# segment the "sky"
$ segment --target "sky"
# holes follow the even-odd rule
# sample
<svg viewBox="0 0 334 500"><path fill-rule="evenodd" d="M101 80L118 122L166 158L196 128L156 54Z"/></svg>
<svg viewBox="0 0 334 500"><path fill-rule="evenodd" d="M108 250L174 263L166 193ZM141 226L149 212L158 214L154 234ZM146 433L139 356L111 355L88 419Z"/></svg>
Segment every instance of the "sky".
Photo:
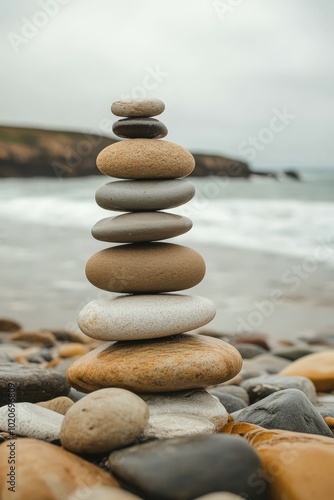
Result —
<svg viewBox="0 0 334 500"><path fill-rule="evenodd" d="M167 110L159 117L169 129L167 140L178 143L194 152L221 154L245 160L253 167L334 167L334 0L35 0L0 0L0 56L1 66L0 89L1 95L0 124L80 131L111 135L111 123L117 119L110 112L111 103L122 98L157 97L165 102Z"/></svg>

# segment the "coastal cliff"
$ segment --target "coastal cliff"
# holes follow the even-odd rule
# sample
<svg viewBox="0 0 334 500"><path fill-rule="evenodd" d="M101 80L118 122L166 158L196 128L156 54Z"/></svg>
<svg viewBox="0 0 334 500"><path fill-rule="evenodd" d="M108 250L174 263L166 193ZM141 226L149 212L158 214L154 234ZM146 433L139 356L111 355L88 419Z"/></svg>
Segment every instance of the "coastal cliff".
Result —
<svg viewBox="0 0 334 500"><path fill-rule="evenodd" d="M42 130L38 129L15 127L8 127L2 126L0 130L0 178L9 177L33 177L37 176L69 178L100 174L95 163L96 157L101 150L117 141L112 138L86 133ZM252 174L247 164L237 160L215 155L193 153L196 163L195 169L191 175L201 177L211 175L247 178Z"/></svg>

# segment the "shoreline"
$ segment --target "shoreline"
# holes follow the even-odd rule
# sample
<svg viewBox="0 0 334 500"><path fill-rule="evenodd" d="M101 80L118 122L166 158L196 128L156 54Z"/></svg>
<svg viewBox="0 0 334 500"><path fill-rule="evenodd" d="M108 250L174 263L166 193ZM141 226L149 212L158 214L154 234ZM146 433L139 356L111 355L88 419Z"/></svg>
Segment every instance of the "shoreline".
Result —
<svg viewBox="0 0 334 500"><path fill-rule="evenodd" d="M303 260L265 252L211 245L202 245L186 242L205 257L207 271L203 281L195 287L178 293L202 295L214 301L217 309L217 314L213 321L202 328L232 334L262 332L276 338L293 338L311 335L316 332L326 331L334 327L332 312L334 304L333 292L334 286L334 269L321 262L317 263L317 268L308 274L306 279L298 278L296 268L302 269ZM87 258L98 249L97 242L87 237L86 230L84 236L76 235L66 258L57 251L57 244L61 246L61 240L57 241L52 255L41 259L41 249L33 248L34 230L25 252L30 264L23 260L18 263L17 254L7 257L7 264L3 272L0 288L2 299L0 309L0 317L19 321L25 329L39 329L44 328L77 330L77 315L84 305L95 298L117 296L114 294L98 290L87 281L84 270ZM70 241L71 228L64 228L59 236L64 241ZM46 237L52 237L53 228L48 228ZM16 269L14 277L12 269Z"/></svg>

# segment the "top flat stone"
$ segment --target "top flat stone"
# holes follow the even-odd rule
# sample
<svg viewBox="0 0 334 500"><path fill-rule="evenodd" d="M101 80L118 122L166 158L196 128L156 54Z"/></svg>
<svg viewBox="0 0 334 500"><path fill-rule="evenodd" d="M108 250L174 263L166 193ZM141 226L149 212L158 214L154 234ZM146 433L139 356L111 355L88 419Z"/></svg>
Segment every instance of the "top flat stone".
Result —
<svg viewBox="0 0 334 500"><path fill-rule="evenodd" d="M131 99L116 101L112 104L111 109L112 113L117 116L124 117L149 117L156 116L162 113L165 108L165 104L161 100L154 98L149 99L145 98L139 98L137 99Z"/></svg>
<svg viewBox="0 0 334 500"><path fill-rule="evenodd" d="M179 145L165 140L147 139L129 139L112 144L101 151L97 157L96 164L99 170L104 174L115 178L134 179L170 179L184 177L190 174L193 170L195 166L195 161L191 153Z"/></svg>

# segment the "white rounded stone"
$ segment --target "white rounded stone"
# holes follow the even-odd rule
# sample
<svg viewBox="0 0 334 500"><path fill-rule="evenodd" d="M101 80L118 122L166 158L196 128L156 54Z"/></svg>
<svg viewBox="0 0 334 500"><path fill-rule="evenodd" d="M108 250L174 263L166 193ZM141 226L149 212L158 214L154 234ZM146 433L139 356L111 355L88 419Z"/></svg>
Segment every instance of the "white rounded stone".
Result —
<svg viewBox="0 0 334 500"><path fill-rule="evenodd" d="M93 300L82 309L78 318L78 323L82 331L87 335L95 339L109 341L150 339L173 335L193 330L210 322L214 317L216 312L214 304L211 300L203 297L177 294L153 294L151 295L130 295L111 298Z"/></svg>
<svg viewBox="0 0 334 500"><path fill-rule="evenodd" d="M215 425L207 419L187 414L176 414L170 413L168 414L158 414L151 417L147 428L144 433L145 438L163 439L167 439L190 436L214 434L216 431Z"/></svg>
<svg viewBox="0 0 334 500"><path fill-rule="evenodd" d="M174 393L154 394L140 394L140 397L147 403L149 410L149 422L143 434L147 437L152 437L161 439L202 434L208 434L221 431L228 421L228 414L225 408L216 397L203 390L191 390Z"/></svg>
<svg viewBox="0 0 334 500"><path fill-rule="evenodd" d="M75 453L98 453L107 452L130 443L138 437L145 429L149 417L148 408L145 402L135 394L127 390L116 388L105 388L94 392L77 401L67 412L64 418L60 436L63 447Z"/></svg>
<svg viewBox="0 0 334 500"><path fill-rule="evenodd" d="M4 406L0 408L0 431L4 431L7 432L11 430L18 436L28 437L42 440L50 442L59 439L61 427L64 419L63 415L53 411L28 402L21 402L11 406ZM8 423L10 426L8 429Z"/></svg>

